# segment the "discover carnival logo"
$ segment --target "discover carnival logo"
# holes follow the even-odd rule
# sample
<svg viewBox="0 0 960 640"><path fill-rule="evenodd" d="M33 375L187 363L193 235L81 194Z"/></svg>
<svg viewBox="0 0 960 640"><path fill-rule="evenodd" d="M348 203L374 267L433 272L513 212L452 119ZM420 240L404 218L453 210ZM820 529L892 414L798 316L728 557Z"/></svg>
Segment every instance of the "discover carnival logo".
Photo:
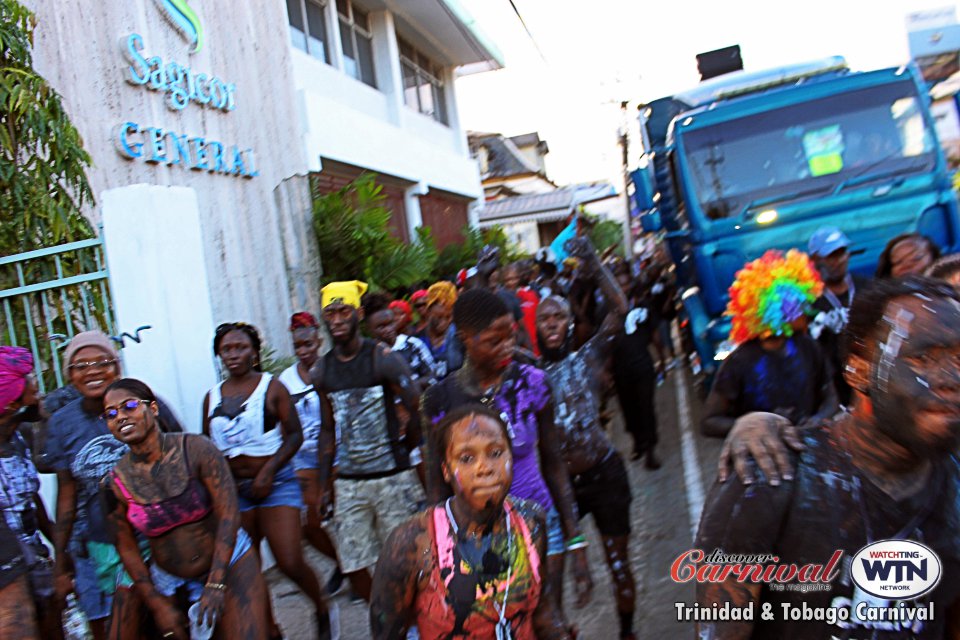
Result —
<svg viewBox="0 0 960 640"><path fill-rule="evenodd" d="M864 592L875 597L894 600L909 600L917 598L931 591L940 582L942 570L940 559L934 551L922 544L907 540L883 540L865 546L854 555L851 565L851 577L856 586Z"/></svg>
<svg viewBox="0 0 960 640"><path fill-rule="evenodd" d="M860 628L873 631L920 633L936 615L934 602L925 597L937 586L942 576L942 562L933 550L915 541L890 539L867 544L845 562L843 550L837 549L825 563L800 564L783 562L774 554L729 554L718 548L706 554L702 549L691 549L680 554L671 565L670 577L676 582L764 584L771 596L758 602L746 601L739 605L707 589L705 599L692 604L675 602L677 621L705 623L732 621L822 622L848 632ZM789 597L786 592L800 592L801 598L816 597L815 592L835 591L828 605L821 599L815 604Z"/></svg>
<svg viewBox="0 0 960 640"><path fill-rule="evenodd" d="M204 43L204 34L201 22L195 11L191 8L186 0L154 0L162 10L164 14L171 23L193 47L190 53L196 53L200 51Z"/></svg>

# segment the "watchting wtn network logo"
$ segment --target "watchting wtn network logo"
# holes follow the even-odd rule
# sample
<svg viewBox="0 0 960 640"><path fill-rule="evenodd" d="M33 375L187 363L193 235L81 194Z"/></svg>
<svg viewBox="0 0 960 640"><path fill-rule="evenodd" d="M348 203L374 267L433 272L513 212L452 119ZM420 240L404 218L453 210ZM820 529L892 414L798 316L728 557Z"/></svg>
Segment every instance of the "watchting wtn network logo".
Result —
<svg viewBox="0 0 960 640"><path fill-rule="evenodd" d="M934 551L922 544L907 540L883 540L868 545L862 548L854 555L851 565L851 576L856 586L866 593L876 597L891 600L905 600L917 598L932 590L941 579L942 567L939 557Z"/></svg>

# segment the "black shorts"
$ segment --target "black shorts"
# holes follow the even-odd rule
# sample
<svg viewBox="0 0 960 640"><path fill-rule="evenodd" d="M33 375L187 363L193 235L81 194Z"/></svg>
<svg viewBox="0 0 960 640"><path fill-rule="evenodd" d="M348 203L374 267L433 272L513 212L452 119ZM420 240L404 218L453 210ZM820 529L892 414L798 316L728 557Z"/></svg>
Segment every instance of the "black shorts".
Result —
<svg viewBox="0 0 960 640"><path fill-rule="evenodd" d="M620 454L614 451L604 460L585 472L572 476L571 480L581 519L589 514L593 514L595 523L602 536L610 537L624 536L630 534L630 505L632 498L627 472Z"/></svg>

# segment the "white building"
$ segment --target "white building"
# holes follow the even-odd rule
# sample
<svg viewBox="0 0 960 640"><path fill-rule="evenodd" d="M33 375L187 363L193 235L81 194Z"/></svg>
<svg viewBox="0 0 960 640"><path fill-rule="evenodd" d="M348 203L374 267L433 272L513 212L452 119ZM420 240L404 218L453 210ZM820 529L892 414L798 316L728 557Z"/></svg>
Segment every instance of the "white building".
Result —
<svg viewBox="0 0 960 640"><path fill-rule="evenodd" d="M412 238L415 226L429 225L441 246L458 239L472 203L483 195L475 160L470 158L466 137L459 120L454 82L455 74L502 67L501 57L455 0L372 0L360 3L350 0L286 0L289 18L293 68L308 170L319 174L321 189L336 189L365 169L385 176L384 185L394 211L399 236Z"/></svg>
<svg viewBox="0 0 960 640"><path fill-rule="evenodd" d="M88 175L98 202L85 213L102 228L117 319L121 330L151 324L143 342L123 349L126 372L148 380L195 427L203 392L216 381L210 342L217 323L239 320L257 324L268 343L281 354L291 352L286 326L291 312L304 309L317 313L321 262L311 232L311 185L318 193L338 188L363 171L376 171L387 192L397 234L407 239L418 224L431 225L441 245L457 238L483 188L460 125L453 82L455 73L500 68L502 57L455 0L129 0L125 2L90 2L86 0L24 0L37 16L33 65L58 90L94 161Z"/></svg>

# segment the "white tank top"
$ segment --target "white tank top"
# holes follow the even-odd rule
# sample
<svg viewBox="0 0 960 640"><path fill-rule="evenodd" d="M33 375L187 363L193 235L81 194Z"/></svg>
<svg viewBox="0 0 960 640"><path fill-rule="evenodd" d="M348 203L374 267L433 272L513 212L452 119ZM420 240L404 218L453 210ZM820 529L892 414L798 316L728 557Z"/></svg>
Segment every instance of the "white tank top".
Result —
<svg viewBox="0 0 960 640"><path fill-rule="evenodd" d="M320 403L319 396L312 385L303 381L299 373L297 364L295 363L280 374L278 379L288 391L294 401L303 432L303 445L301 450L309 450L316 451L321 422Z"/></svg>
<svg viewBox="0 0 960 640"><path fill-rule="evenodd" d="M231 458L243 455L258 457L271 456L282 446L282 435L279 423L265 433L264 427L267 390L272 377L270 373L263 373L258 385L242 405L242 412L232 419L220 412L222 399L221 389L223 382L210 390L208 415L211 439L227 458Z"/></svg>

